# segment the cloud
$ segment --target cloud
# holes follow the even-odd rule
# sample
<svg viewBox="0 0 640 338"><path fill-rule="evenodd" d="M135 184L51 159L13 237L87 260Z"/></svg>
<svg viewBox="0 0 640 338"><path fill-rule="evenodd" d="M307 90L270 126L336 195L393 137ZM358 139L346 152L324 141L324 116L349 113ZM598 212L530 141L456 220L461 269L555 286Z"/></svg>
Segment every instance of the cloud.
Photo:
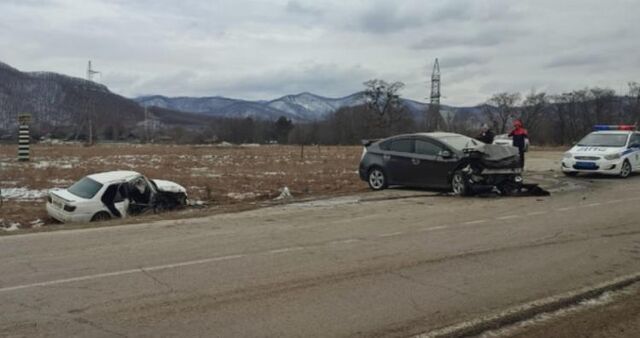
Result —
<svg viewBox="0 0 640 338"><path fill-rule="evenodd" d="M308 4L303 4L299 1L295 0L291 0L287 2L286 11L295 15L304 15L316 17L321 16L325 13L321 9L307 5Z"/></svg>
<svg viewBox="0 0 640 338"><path fill-rule="evenodd" d="M433 59L439 56L442 68L444 101L448 104L474 104L482 101L494 91L508 91L531 87L564 90L596 85L622 88L629 81L640 79L638 32L640 23L633 14L640 12L639 1L553 0L397 0L314 0L180 0L5 0L0 2L0 27L11 34L0 34L0 61L22 70L45 70L83 77L89 58L103 74L103 82L116 92L128 96L143 94L187 95L191 96L226 95L241 98L269 98L306 91L332 96L344 96L361 89L363 81L374 78L407 83L402 95L421 100L425 99Z"/></svg>
<svg viewBox="0 0 640 338"><path fill-rule="evenodd" d="M547 68L580 67L585 66L597 66L605 64L609 62L609 59L601 55L589 53L574 53L572 54L564 55L554 58L549 62L546 65Z"/></svg>

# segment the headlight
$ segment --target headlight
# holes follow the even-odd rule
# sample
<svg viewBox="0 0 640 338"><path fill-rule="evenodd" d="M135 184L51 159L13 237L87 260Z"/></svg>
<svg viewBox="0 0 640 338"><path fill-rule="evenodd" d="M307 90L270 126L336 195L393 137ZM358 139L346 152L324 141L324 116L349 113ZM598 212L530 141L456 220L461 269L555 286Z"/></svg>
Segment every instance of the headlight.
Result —
<svg viewBox="0 0 640 338"><path fill-rule="evenodd" d="M573 155L571 153L567 152L566 153L565 152L563 156L565 159L569 159L573 157Z"/></svg>
<svg viewBox="0 0 640 338"><path fill-rule="evenodd" d="M605 155L604 158L607 160L615 160L621 158L621 154L620 153L616 153L616 154Z"/></svg>

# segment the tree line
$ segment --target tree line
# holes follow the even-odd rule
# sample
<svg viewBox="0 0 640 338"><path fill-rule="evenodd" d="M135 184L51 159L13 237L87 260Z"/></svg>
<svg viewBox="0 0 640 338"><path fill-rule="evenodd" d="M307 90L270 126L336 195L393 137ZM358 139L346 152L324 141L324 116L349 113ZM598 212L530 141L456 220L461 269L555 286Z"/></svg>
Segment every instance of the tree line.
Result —
<svg viewBox="0 0 640 338"><path fill-rule="evenodd" d="M236 143L321 144L335 144L346 145L359 144L361 140L382 138L402 133L430 131L447 131L473 136L477 135L482 124L487 123L496 134L508 133L514 119L520 119L528 130L533 144L540 145L566 145L574 143L590 131L595 124L637 124L640 120L640 83L630 82L626 93L620 94L609 88L593 87L556 94L533 91L524 94L517 92L502 92L493 94L484 104L475 107L455 109L425 105L419 108L407 106L407 101L402 101L400 93L404 85L400 82L391 82L375 79L364 83L365 103L351 107L344 107L330 114L324 119L311 122L294 122L284 116L274 121L250 118L231 118L209 117L205 119L195 113L178 115L153 108L152 113L159 116L164 113L162 120L170 124L150 126L139 123L109 124L96 133L100 140L131 140L147 142L200 143L230 142ZM58 138L68 137L69 130L64 130L59 136L46 129L33 131L36 138L48 131L49 135ZM87 136L77 132L86 128L74 128L72 136L80 141Z"/></svg>

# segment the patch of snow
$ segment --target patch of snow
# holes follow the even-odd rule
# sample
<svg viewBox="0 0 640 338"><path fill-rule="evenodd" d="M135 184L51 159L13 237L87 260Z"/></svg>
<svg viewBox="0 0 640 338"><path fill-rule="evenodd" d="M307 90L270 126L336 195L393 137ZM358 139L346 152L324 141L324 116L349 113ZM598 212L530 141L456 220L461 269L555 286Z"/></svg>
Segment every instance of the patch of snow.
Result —
<svg viewBox="0 0 640 338"><path fill-rule="evenodd" d="M41 219L37 219L35 220L30 222L31 229L32 228L39 228L43 226L44 224L44 223Z"/></svg>
<svg viewBox="0 0 640 338"><path fill-rule="evenodd" d="M288 187L285 186L285 187L280 190L280 195L273 200L282 200L294 198L290 191Z"/></svg>
<svg viewBox="0 0 640 338"><path fill-rule="evenodd" d="M235 193L231 192L233 193L228 193L226 196L233 199L238 200L242 200L254 198L255 198L261 195L254 192L240 193Z"/></svg>
<svg viewBox="0 0 640 338"><path fill-rule="evenodd" d="M239 146L244 147L260 147L260 144L252 143L248 144L242 144Z"/></svg>
<svg viewBox="0 0 640 338"><path fill-rule="evenodd" d="M47 195L47 189L35 190L28 189L21 187L19 188L2 188L0 192L3 199L26 200L34 200L42 198Z"/></svg>
<svg viewBox="0 0 640 338"><path fill-rule="evenodd" d="M14 222L10 224L9 227L3 227L2 229L5 231L11 232L12 231L16 231L20 229L21 224L16 222Z"/></svg>

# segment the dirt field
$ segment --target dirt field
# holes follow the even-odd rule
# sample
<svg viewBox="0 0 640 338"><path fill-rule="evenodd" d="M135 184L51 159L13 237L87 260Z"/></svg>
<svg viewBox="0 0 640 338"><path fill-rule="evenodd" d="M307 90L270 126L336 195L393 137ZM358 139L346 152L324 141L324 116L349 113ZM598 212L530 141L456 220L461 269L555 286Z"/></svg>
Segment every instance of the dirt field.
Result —
<svg viewBox="0 0 640 338"><path fill-rule="evenodd" d="M124 145L113 144L88 147L80 145L38 145L33 148L31 162L16 162L16 146L0 145L0 186L5 200L0 208L0 226L9 227L14 223L20 223L20 227L38 226L51 223L44 209L44 197L48 189L56 187L66 187L85 175L98 172L114 170L132 170L140 172L151 178L160 178L174 181L186 187L192 201L201 201L210 206L228 206L273 199L279 195L282 188L288 187L295 198L336 195L366 190L366 186L358 178L356 171L362 147L309 146L304 148L304 158L299 146L259 146L255 145L225 146Z"/></svg>
<svg viewBox="0 0 640 338"><path fill-rule="evenodd" d="M366 184L358 179L357 168L362 150L361 146L305 146L303 158L300 146L256 145L230 146L104 144L91 147L79 145L34 145L30 162L16 162L16 146L0 145L0 186L3 196L3 203L0 207L0 228L24 228L39 227L54 222L45 215L44 198L48 189L68 186L85 175L98 172L116 170L134 170L153 178L172 180L186 187L191 201L206 206L201 209L163 214L162 218L180 218L219 210L223 211L240 210L257 206L256 202L272 200L280 195L281 189L288 187L295 199L324 197L356 193L366 191ZM556 167L560 157L557 150L545 149L529 153L527 165L530 171L540 173ZM142 218L131 218L124 222L138 222Z"/></svg>

